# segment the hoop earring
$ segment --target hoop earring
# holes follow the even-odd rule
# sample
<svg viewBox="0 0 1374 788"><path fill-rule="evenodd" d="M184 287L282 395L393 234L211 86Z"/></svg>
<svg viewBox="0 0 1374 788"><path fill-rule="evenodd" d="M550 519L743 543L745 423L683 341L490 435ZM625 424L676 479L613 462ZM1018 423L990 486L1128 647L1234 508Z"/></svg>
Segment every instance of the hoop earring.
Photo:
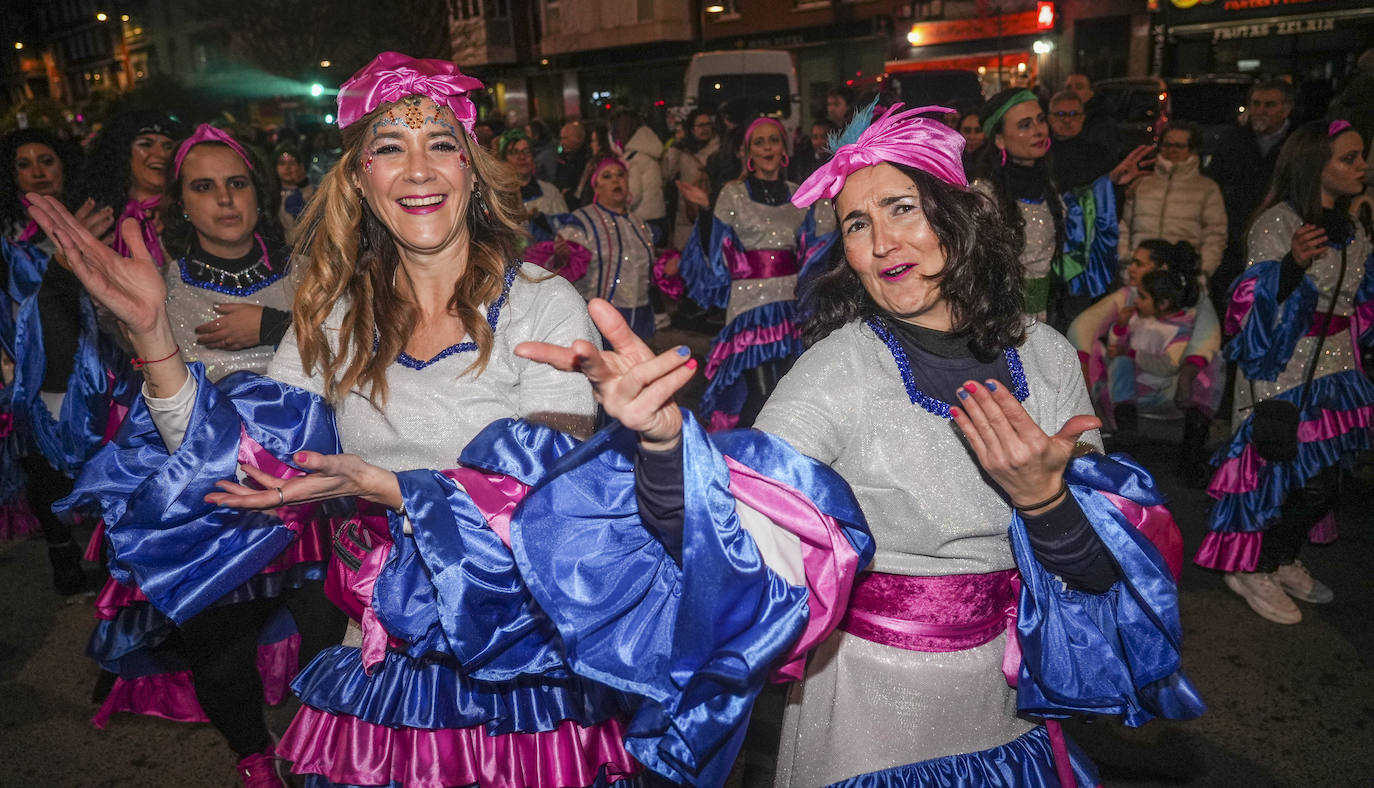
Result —
<svg viewBox="0 0 1374 788"><path fill-rule="evenodd" d="M746 167L747 171L751 172L755 171L754 165L751 157L746 159Z"/></svg>
<svg viewBox="0 0 1374 788"><path fill-rule="evenodd" d="M1000 160L1001 166L1005 167L1007 162L1007 154L1005 148L1000 148Z"/></svg>
<svg viewBox="0 0 1374 788"><path fill-rule="evenodd" d="M782 157L781 166L785 169L790 163L790 157L785 152Z"/></svg>

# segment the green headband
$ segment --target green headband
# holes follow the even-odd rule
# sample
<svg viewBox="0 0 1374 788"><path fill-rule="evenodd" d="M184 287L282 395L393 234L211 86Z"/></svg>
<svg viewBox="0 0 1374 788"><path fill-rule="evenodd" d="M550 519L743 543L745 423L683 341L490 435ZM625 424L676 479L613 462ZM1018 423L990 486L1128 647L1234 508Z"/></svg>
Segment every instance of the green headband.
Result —
<svg viewBox="0 0 1374 788"><path fill-rule="evenodd" d="M986 120L982 124L982 130L985 135L990 135L1009 109L1014 106L1029 101L1039 101L1038 96L1029 90L1023 89L1014 94Z"/></svg>

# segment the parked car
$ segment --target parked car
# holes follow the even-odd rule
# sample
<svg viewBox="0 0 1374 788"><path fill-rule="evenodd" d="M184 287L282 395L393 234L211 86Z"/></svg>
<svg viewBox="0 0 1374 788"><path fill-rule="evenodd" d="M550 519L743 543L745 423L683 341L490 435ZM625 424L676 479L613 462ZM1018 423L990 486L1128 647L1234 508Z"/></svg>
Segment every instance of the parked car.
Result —
<svg viewBox="0 0 1374 788"><path fill-rule="evenodd" d="M1205 158L1211 154L1221 131L1235 122L1243 112L1253 78L1247 75L1206 75L1163 79L1155 77L1143 77L1102 80L1094 85L1094 90L1116 118L1124 147L1128 150L1136 145L1156 142L1161 128L1171 120L1185 120L1198 124L1203 132L1201 155Z"/></svg>
<svg viewBox="0 0 1374 788"><path fill-rule="evenodd" d="M801 97L799 93L797 72L791 54L781 50L727 50L697 53L692 58L685 73L684 86L685 105L689 107L700 106L714 112L723 102L733 99L748 99L759 114L779 119L790 135L796 133L799 121Z"/></svg>

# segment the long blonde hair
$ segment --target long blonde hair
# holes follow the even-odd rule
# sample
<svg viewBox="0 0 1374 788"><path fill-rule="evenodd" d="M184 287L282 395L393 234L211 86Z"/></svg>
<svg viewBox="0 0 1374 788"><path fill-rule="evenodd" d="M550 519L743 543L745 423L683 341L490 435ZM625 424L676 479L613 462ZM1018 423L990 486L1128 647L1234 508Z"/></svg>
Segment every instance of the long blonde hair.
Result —
<svg viewBox="0 0 1374 788"><path fill-rule="evenodd" d="M295 253L309 261L295 296L293 322L304 372L323 376L325 398L336 405L351 391L363 392L375 407L385 404L388 394L386 372L418 325L419 313L414 302L397 291L396 276L400 260L393 237L353 187L353 177L361 169L368 128L394 104L383 104L342 131L344 154L322 181L301 220ZM481 374L489 359L495 339L482 307L500 298L507 269L516 263L522 227L518 183L512 171L461 133L459 143L472 163L475 188L481 190L490 217L480 216L475 199L469 197L466 219L469 241L469 262L448 303L448 311L459 319L478 348L477 358L461 374ZM340 327L337 351L330 346L322 326L340 299L350 304Z"/></svg>

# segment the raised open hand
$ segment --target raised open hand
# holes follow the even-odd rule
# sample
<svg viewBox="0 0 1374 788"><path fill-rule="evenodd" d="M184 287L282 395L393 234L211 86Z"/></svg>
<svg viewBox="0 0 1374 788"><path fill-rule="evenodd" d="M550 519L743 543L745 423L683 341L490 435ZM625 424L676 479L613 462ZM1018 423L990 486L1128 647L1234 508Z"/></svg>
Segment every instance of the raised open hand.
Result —
<svg viewBox="0 0 1374 788"><path fill-rule="evenodd" d="M568 347L539 342L520 343L514 351L518 356L550 365L561 370L582 373L592 385L596 397L609 415L637 432L646 448L661 450L673 448L681 438L682 416L672 397L693 375L697 365L684 345L657 355L631 330L618 310L604 299L594 299L588 305L588 311L613 350L603 351L585 340L578 340Z"/></svg>
<svg viewBox="0 0 1374 788"><path fill-rule="evenodd" d="M688 203L701 208L710 208L709 196L705 189L698 185L686 182L682 180L677 180L676 185L681 195Z"/></svg>
<svg viewBox="0 0 1374 788"><path fill-rule="evenodd" d="M1063 489L1063 474L1081 434L1102 425L1095 416L1075 415L1053 436L1046 434L1031 418L1025 409L1003 385L994 382L980 383L969 381L960 390L960 407L951 408L956 423L965 435L980 465L1009 496L1013 505L1030 515L1052 506L1023 508L1032 504L1046 502L1058 503L1057 492Z"/></svg>
<svg viewBox="0 0 1374 788"><path fill-rule="evenodd" d="M95 300L111 312L128 330L132 339L152 333L164 316L164 304L167 292L164 280L146 247L136 220L126 219L119 229L132 254L129 258L119 255L93 234L89 226L74 216L55 198L29 193L29 213L54 243L68 266Z"/></svg>
<svg viewBox="0 0 1374 788"><path fill-rule="evenodd" d="M221 481L216 484L223 492L207 494L204 501L215 505L241 509L272 510L280 507L338 498L356 497L379 503L393 509L399 509L403 503L396 474L364 461L356 455L348 454L327 455L303 450L294 455L296 465L309 472L289 478L281 478L247 465L240 466L244 472L264 489L257 489L230 481Z"/></svg>
<svg viewBox="0 0 1374 788"><path fill-rule="evenodd" d="M1149 173L1154 163L1154 155L1156 151L1156 146L1147 144L1138 146L1134 149L1110 171L1109 176L1113 183L1120 186L1125 186L1140 177Z"/></svg>

